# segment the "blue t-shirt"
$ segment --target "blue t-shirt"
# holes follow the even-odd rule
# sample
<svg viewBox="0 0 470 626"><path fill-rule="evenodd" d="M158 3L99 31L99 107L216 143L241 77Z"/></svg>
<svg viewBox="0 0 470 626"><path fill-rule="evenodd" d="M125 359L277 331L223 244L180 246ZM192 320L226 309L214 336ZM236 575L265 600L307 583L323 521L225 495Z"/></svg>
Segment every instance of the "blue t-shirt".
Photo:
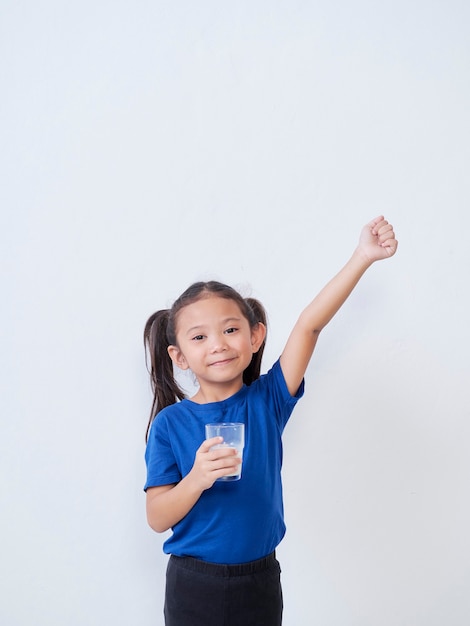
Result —
<svg viewBox="0 0 470 626"><path fill-rule="evenodd" d="M294 397L289 394L278 359L270 371L226 400L199 405L187 398L158 412L151 428L146 451L147 477L145 488L177 483L192 470L196 452L205 438L205 424L215 422L241 422L245 424L245 446L243 454L242 476L240 480L229 482L215 482L211 488L205 491L187 515L172 528L173 533L164 544L164 552L181 556L191 556L204 561L229 564L242 563L264 557L272 552L283 538L285 531L281 480L282 450L281 435L297 401L303 394L304 382Z"/></svg>

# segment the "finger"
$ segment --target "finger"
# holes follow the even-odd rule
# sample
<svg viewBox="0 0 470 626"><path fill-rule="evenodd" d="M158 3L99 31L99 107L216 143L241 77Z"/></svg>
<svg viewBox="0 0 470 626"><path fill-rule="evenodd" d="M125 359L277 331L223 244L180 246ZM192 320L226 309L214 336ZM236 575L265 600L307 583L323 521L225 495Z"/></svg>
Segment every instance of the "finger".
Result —
<svg viewBox="0 0 470 626"><path fill-rule="evenodd" d="M382 234L380 233L385 232L388 230L393 230L393 226L386 220L382 220L376 227L376 230L377 234Z"/></svg>
<svg viewBox="0 0 470 626"><path fill-rule="evenodd" d="M378 218L377 217L375 221L374 219L374 224L371 228L371 231L373 235L377 235L380 231L382 229L388 225L388 221L386 220L382 217Z"/></svg>
<svg viewBox="0 0 470 626"><path fill-rule="evenodd" d="M227 446L223 446L210 451L209 458L214 461L220 459L228 458L236 456L238 453L236 448Z"/></svg>
<svg viewBox="0 0 470 626"><path fill-rule="evenodd" d="M369 222L369 226L372 228L378 224L378 223L383 221L385 219L383 215L377 215L377 217L373 217L375 218Z"/></svg>
<svg viewBox="0 0 470 626"><path fill-rule="evenodd" d="M211 474L211 481L215 482L218 479L223 477L237 474L239 470L238 466L234 467L230 467L217 470L213 471Z"/></svg>
<svg viewBox="0 0 470 626"><path fill-rule="evenodd" d="M369 222L368 226L369 226L372 231L380 222L384 220L384 216L382 215L380 215L378 216Z"/></svg>
<svg viewBox="0 0 470 626"><path fill-rule="evenodd" d="M379 242L382 243L387 240L389 239L393 239L395 236L393 231L393 227L389 224L387 224L387 225L379 229L377 235Z"/></svg>
<svg viewBox="0 0 470 626"><path fill-rule="evenodd" d="M221 460L216 464L214 463L211 469L211 473L213 477L215 476L219 477L225 475L232 474L238 471L241 463L241 458L235 457L228 462L228 458L225 461Z"/></svg>
<svg viewBox="0 0 470 626"><path fill-rule="evenodd" d="M381 244L382 247L386 250L389 255L389 256L393 256L395 253L397 249L398 245L398 241L394 238L393 239L389 239L382 243Z"/></svg>
<svg viewBox="0 0 470 626"><path fill-rule="evenodd" d="M201 452L208 452L212 446L220 444L223 442L223 437L217 436L219 437L214 437L206 440L202 443L198 451Z"/></svg>
<svg viewBox="0 0 470 626"><path fill-rule="evenodd" d="M240 457L236 455L225 455L225 456L217 458L211 461L213 469L219 469L233 467L231 468L238 466L242 461Z"/></svg>

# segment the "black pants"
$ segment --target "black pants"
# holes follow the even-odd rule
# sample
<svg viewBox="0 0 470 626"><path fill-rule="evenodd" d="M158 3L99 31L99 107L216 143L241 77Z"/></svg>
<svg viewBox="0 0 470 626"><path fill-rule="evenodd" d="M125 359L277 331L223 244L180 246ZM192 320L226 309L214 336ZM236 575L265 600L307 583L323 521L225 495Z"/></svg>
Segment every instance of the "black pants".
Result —
<svg viewBox="0 0 470 626"><path fill-rule="evenodd" d="M221 565L205 562L189 557L170 556L167 571L165 605L164 609L166 626L281 626L283 605L280 577L280 567L274 553L262 559L241 565Z"/></svg>

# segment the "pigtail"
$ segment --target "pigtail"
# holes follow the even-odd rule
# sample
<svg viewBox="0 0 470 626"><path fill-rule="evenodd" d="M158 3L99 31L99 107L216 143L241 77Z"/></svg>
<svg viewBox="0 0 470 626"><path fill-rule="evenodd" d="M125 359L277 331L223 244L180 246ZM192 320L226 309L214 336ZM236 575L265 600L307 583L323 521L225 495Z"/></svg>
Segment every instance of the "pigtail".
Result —
<svg viewBox="0 0 470 626"><path fill-rule="evenodd" d="M243 382L248 386L260 377L262 359L266 343L266 336L257 353L254 353L251 361L248 367L243 371ZM253 326L260 322L267 327L267 314L262 304L257 300L253 298L246 298L245 302L252 314L250 325Z"/></svg>
<svg viewBox="0 0 470 626"><path fill-rule="evenodd" d="M161 310L153 314L145 324L144 333L145 361L149 372L153 397L150 415L146 433L147 442L150 427L158 411L184 398L184 394L174 379L173 364L167 349L170 344L168 340L168 334L169 310Z"/></svg>

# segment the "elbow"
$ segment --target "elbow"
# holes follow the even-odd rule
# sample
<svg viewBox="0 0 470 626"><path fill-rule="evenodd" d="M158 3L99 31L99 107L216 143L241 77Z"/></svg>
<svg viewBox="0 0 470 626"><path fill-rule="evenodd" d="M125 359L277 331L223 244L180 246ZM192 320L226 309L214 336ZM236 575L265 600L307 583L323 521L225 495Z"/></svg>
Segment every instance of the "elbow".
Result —
<svg viewBox="0 0 470 626"><path fill-rule="evenodd" d="M167 485L169 486L157 487L152 487L147 490L146 511L147 523L155 532L160 533L166 532L173 525L167 500L166 499L168 494L166 493L172 489L173 485Z"/></svg>
<svg viewBox="0 0 470 626"><path fill-rule="evenodd" d="M149 516L147 516L147 520L148 524L153 531L160 534L165 532L171 528L161 520L155 519Z"/></svg>
<svg viewBox="0 0 470 626"><path fill-rule="evenodd" d="M167 531L171 526L171 524L169 524L167 516L164 515L161 507L157 506L155 502L147 502L146 512L147 522L151 529L158 533L162 533Z"/></svg>

